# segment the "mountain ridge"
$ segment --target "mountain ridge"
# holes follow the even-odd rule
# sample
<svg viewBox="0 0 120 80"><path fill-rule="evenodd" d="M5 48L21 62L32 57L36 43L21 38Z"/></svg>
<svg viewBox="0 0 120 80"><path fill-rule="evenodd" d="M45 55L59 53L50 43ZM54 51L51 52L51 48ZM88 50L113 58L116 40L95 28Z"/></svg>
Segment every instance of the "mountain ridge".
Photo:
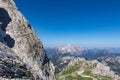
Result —
<svg viewBox="0 0 120 80"><path fill-rule="evenodd" d="M72 60L68 65L68 66L65 67L60 73L56 75L56 79L59 80L120 80L120 77L117 75L112 71L111 70L109 66L104 65L96 60L89 61L84 59L85 58L76 58Z"/></svg>
<svg viewBox="0 0 120 80"><path fill-rule="evenodd" d="M120 67L119 63L120 65L120 57L119 59L120 55L120 48L101 48L103 49L99 48L101 49L97 48L89 49L83 48L83 50L80 54L79 52L77 53L76 54L77 51L73 53L67 52L69 53L64 53L64 54L60 51L56 49L58 48L53 48L54 47L50 48L46 48L46 52L50 60L54 63L55 67L55 73L57 74L63 70L69 63L70 62L75 58L81 57L79 58L85 58L87 60L97 60L103 64L104 64L110 67L116 74L120 75L120 70L119 65Z"/></svg>

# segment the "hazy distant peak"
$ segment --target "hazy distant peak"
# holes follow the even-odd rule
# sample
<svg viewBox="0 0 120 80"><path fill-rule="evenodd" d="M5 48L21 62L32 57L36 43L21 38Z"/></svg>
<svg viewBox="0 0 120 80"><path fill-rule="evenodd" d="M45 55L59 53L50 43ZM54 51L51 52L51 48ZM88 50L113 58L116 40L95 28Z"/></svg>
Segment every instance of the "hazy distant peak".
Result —
<svg viewBox="0 0 120 80"><path fill-rule="evenodd" d="M58 51L62 52L63 53L78 53L79 51L79 53L83 51L85 49L82 49L79 45L67 44L68 45L64 45L57 47Z"/></svg>

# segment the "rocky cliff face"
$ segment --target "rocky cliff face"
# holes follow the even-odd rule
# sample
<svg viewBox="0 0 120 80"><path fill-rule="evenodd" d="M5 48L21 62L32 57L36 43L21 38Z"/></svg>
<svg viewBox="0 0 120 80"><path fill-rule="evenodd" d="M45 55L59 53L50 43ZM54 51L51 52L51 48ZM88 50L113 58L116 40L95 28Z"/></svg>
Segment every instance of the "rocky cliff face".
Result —
<svg viewBox="0 0 120 80"><path fill-rule="evenodd" d="M19 56L18 56L9 48L5 46L1 43L0 44L0 80L13 79L11 78L16 79L20 79L25 78L34 79L34 78L31 73L29 69L27 67L25 63L21 60Z"/></svg>
<svg viewBox="0 0 120 80"><path fill-rule="evenodd" d="M19 57L21 61L25 64L27 69L29 69L30 73L33 77L34 80L55 80L54 74L54 70L52 65L47 57L42 44L41 42L35 33L31 26L21 13L20 13L15 4L13 0L0 0L0 42L5 45L14 53L15 53L15 55ZM3 46L4 45L0 45L1 46ZM2 59L1 57L0 59ZM2 77L1 75L0 77ZM9 51L8 52L9 54Z"/></svg>

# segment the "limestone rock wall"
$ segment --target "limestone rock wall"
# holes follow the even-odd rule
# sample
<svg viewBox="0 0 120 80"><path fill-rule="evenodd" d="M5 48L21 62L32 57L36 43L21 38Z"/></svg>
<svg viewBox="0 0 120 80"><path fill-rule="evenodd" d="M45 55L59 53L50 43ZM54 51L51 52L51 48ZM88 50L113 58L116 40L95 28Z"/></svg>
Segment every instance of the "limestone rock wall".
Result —
<svg viewBox="0 0 120 80"><path fill-rule="evenodd" d="M34 80L33 74L32 76L30 69L29 71L29 68L27 68L26 64L21 60L19 56L18 56L8 47L1 43L0 44L0 80L4 80L8 79L6 80L15 79L27 79Z"/></svg>
<svg viewBox="0 0 120 80"><path fill-rule="evenodd" d="M29 23L25 18L19 11L16 6L13 0L0 0L0 42L4 44L10 48L17 56L19 56L22 61L27 64L27 66L31 71L32 75L34 76L35 80L55 80L54 73L54 69L52 65L47 57L42 44L38 37L37 36L33 29Z"/></svg>

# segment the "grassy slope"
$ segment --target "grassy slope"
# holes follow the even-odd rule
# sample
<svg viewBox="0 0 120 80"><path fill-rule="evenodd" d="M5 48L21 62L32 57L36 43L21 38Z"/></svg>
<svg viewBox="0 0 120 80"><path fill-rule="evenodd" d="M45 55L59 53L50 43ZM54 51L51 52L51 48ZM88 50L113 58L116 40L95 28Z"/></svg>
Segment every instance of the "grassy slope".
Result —
<svg viewBox="0 0 120 80"><path fill-rule="evenodd" d="M73 64L75 65L69 65L60 73L56 75L56 79L59 80L113 80L109 77L105 76L96 75L92 73L92 69L94 69L97 65L97 63L91 64L89 64L83 61L78 61ZM85 70L80 74L82 75L79 75L77 74L79 70L80 72L81 70Z"/></svg>

